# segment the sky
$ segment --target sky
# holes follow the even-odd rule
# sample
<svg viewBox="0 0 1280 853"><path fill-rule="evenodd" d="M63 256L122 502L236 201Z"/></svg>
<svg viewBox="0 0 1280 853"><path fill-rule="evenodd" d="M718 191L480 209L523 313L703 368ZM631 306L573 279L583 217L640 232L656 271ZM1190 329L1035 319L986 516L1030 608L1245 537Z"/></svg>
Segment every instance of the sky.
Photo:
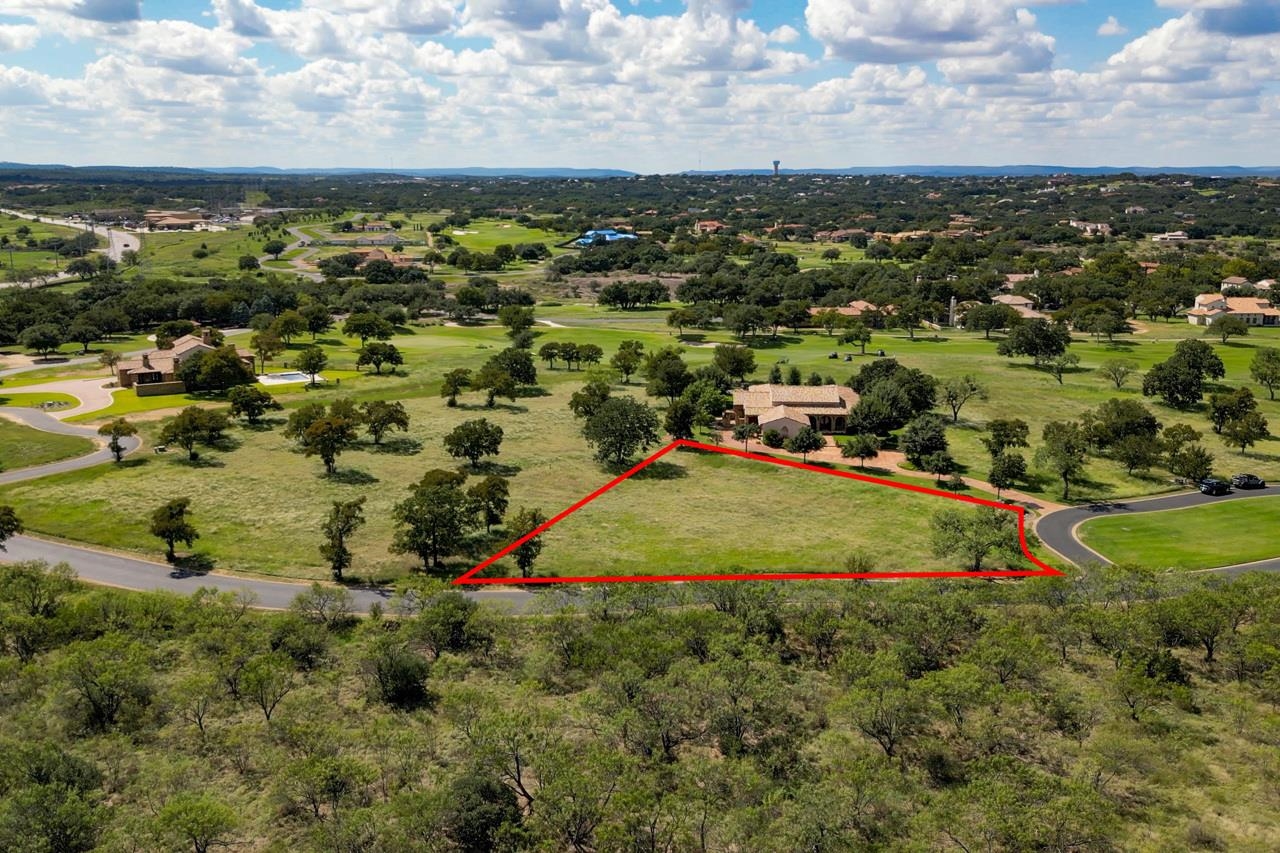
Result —
<svg viewBox="0 0 1280 853"><path fill-rule="evenodd" d="M767 168L774 158L794 169L921 164L1121 166L1280 165L1280 0L662 0L0 0L0 160L91 165L443 168L469 166L615 168L658 174L692 169Z"/></svg>

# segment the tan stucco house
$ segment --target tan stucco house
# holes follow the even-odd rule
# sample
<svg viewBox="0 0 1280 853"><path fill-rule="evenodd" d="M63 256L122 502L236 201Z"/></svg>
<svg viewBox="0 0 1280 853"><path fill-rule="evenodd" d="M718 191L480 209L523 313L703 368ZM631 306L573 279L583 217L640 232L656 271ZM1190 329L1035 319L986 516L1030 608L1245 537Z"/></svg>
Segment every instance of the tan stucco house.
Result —
<svg viewBox="0 0 1280 853"><path fill-rule="evenodd" d="M116 365L117 381L120 388L134 388L137 396L154 396L185 393L187 389L184 382L178 378L178 370L182 363L197 353L212 351L218 348L213 342L213 331L206 330L199 335L187 335L175 340L170 349L155 349L144 353L137 357L121 361ZM254 355L249 351L237 347L237 353L252 371L254 365Z"/></svg>
<svg viewBox="0 0 1280 853"><path fill-rule="evenodd" d="M847 387L834 385L816 386L797 386L761 384L733 392L733 407L725 412L722 420L727 429L740 424L759 424L762 430L774 429L786 437L791 437L803 427L812 427L826 433L844 432L847 428L849 409L858 402L858 394Z"/></svg>

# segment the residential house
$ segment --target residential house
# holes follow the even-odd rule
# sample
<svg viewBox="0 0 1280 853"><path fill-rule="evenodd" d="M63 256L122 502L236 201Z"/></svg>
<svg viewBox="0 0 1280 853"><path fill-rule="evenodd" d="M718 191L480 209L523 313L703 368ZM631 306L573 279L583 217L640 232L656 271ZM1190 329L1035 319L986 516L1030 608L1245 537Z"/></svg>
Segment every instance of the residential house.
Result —
<svg viewBox="0 0 1280 853"><path fill-rule="evenodd" d="M999 294L992 299L994 303L1006 305L1012 308L1024 319L1032 320L1037 319L1048 319L1047 315L1035 310L1035 301L1027 297L1013 294Z"/></svg>
<svg viewBox="0 0 1280 853"><path fill-rule="evenodd" d="M1223 293L1229 289L1251 287L1252 283L1246 278L1239 276L1232 276L1223 279L1220 285L1220 289Z"/></svg>
<svg viewBox="0 0 1280 853"><path fill-rule="evenodd" d="M789 439L806 426L828 433L841 432L847 430L849 410L858 402L859 395L847 387L834 385L816 386L797 386L761 384L733 392L733 407L725 412L721 422L729 429L739 424L758 424L762 430L774 429Z"/></svg>
<svg viewBox="0 0 1280 853"><path fill-rule="evenodd" d="M695 233L702 234L718 234L729 226L719 220L704 220L696 222L693 229Z"/></svg>
<svg viewBox="0 0 1280 853"><path fill-rule="evenodd" d="M1075 228L1083 232L1087 236L1097 236L1108 237L1112 236L1113 230L1112 226L1106 223L1099 223L1076 220L1070 220L1068 223L1070 227Z"/></svg>
<svg viewBox="0 0 1280 853"><path fill-rule="evenodd" d="M1226 316L1234 316L1251 326L1280 326L1280 308L1274 306L1265 298L1256 296L1226 297L1218 293L1206 293L1196 297L1194 307L1187 312L1188 323L1198 326L1209 326Z"/></svg>
<svg viewBox="0 0 1280 853"><path fill-rule="evenodd" d="M1150 238L1154 242L1183 242L1189 239L1187 232L1183 231L1175 231L1162 234L1154 235Z"/></svg>
<svg viewBox="0 0 1280 853"><path fill-rule="evenodd" d="M154 349L134 358L120 361L116 366L117 382L120 388L133 388L139 397L186 393L187 389L184 382L177 376L180 366L197 353L213 351L218 347L213 342L213 330L205 330L198 335L187 335L175 340L169 349ZM254 365L254 355L248 350L237 348L237 353L252 371Z"/></svg>
<svg viewBox="0 0 1280 853"><path fill-rule="evenodd" d="M894 306L878 306L864 300L854 300L846 306L832 307L813 307L808 309L811 317L829 311L834 311L843 316L854 318L860 318L870 315L883 315L893 313Z"/></svg>

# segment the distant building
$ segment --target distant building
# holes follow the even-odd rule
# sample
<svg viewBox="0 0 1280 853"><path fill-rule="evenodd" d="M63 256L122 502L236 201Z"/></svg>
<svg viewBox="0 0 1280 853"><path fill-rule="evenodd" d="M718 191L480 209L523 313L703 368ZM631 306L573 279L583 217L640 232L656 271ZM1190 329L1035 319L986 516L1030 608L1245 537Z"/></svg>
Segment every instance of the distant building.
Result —
<svg viewBox="0 0 1280 853"><path fill-rule="evenodd" d="M702 234L717 234L729 227L724 223L717 220L704 220L696 222L693 229L695 233Z"/></svg>
<svg viewBox="0 0 1280 853"><path fill-rule="evenodd" d="M586 231L583 236L573 241L573 245L583 247L623 240L637 240L637 235L618 231L611 229L599 229Z"/></svg>
<svg viewBox="0 0 1280 853"><path fill-rule="evenodd" d="M869 315L883 315L893 313L894 306L878 306L864 300L854 300L845 306L831 307L813 307L808 309L811 316L830 311L833 311L843 316L854 318L859 318Z"/></svg>
<svg viewBox="0 0 1280 853"><path fill-rule="evenodd" d="M143 217L146 228L153 230L200 230L207 226L208 219L203 213L194 211L180 211L148 210Z"/></svg>
<svg viewBox="0 0 1280 853"><path fill-rule="evenodd" d="M1024 319L1047 319L1047 315L1035 310L1035 301L1027 297L1010 294L1001 294L993 298L993 303L1002 304L1012 308Z"/></svg>
<svg viewBox="0 0 1280 853"><path fill-rule="evenodd" d="M1196 297L1194 307L1187 312L1188 323L1198 326L1209 326L1226 316L1234 316L1251 326L1280 326L1280 309L1272 305L1267 299L1259 297L1225 297L1218 293L1206 293Z"/></svg>
<svg viewBox="0 0 1280 853"><path fill-rule="evenodd" d="M1087 236L1097 236L1108 237L1112 236L1113 230L1112 225L1105 223L1100 223L1077 220L1069 220L1069 227L1075 228L1081 231Z"/></svg>
<svg viewBox="0 0 1280 853"><path fill-rule="evenodd" d="M1189 240L1187 232L1183 231L1174 231L1152 236L1151 239L1154 242L1180 242Z"/></svg>

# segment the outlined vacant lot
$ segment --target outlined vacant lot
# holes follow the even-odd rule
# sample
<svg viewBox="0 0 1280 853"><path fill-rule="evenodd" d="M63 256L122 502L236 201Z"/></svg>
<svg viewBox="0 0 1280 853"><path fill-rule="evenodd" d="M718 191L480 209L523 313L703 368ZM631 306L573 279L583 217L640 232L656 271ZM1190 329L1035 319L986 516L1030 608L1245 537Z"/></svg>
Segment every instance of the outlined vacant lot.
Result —
<svg viewBox="0 0 1280 853"><path fill-rule="evenodd" d="M560 512L530 534L509 544L455 580L455 584L646 582L709 580L780 580L1026 577L1062 574L1030 554L1027 543L1024 508L989 500L735 449L677 440ZM1017 514L1019 547L1032 569L972 571L936 569L941 562L926 555L928 516L955 503L989 507ZM542 534L545 549L536 570L548 570L555 575L514 580L496 569L508 567L503 561L521 543ZM882 568L865 572L842 571L844 556L857 548L870 555ZM735 489L723 489L717 478L692 479L729 465L746 466L732 473ZM682 466L664 458L681 447L701 452L681 458ZM651 565L668 566L680 561L679 571L651 571ZM631 480L645 488L614 489ZM911 568L902 568L904 551Z"/></svg>

